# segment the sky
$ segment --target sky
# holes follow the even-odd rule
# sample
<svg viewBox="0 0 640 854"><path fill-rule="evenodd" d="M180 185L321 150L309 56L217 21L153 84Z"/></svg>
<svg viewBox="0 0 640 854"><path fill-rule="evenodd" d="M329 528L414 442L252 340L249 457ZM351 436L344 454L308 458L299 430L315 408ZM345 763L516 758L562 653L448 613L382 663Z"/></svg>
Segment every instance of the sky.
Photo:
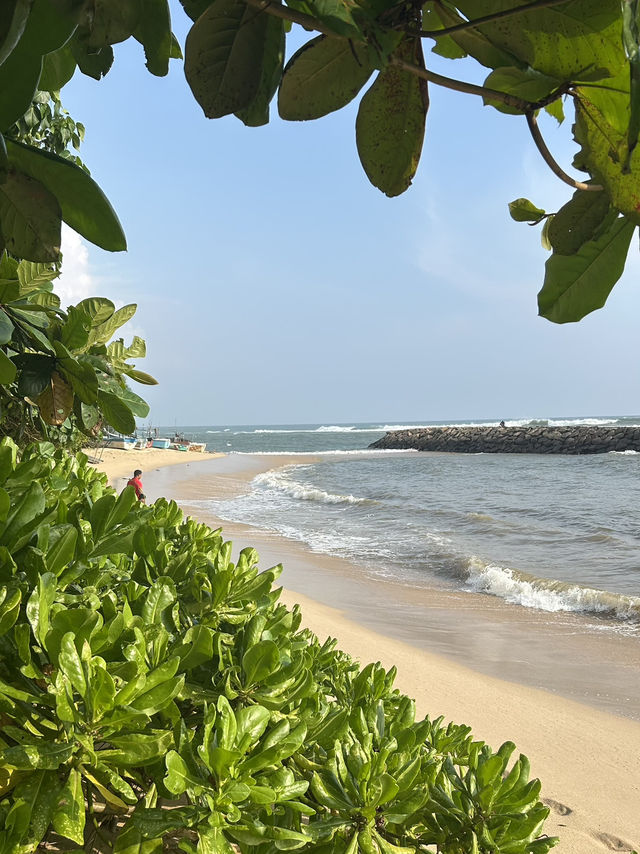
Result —
<svg viewBox="0 0 640 854"><path fill-rule="evenodd" d="M139 334L147 341L147 357L136 365L159 379L158 387L131 385L151 404L150 424L178 425L390 422L624 414L638 414L637 318L640 310L638 246L635 236L627 269L604 308L576 324L555 325L537 316L536 295L542 283L547 252L540 245L539 230L509 219L507 203L523 195L549 212L557 209L572 195L542 161L529 138L524 118L500 114L474 97L431 86L425 143L417 176L406 194L390 200L370 185L358 161L354 128L358 102L315 122L282 122L273 103L271 123L263 128L247 128L234 117L208 121L190 93L180 61L173 61L168 77L155 78L146 71L141 47L132 40L116 47L115 65L101 82L77 73L61 94L67 110L87 127L81 155L117 212L128 239L128 252L107 254L65 227L63 274L57 290L69 304L90 295L107 296L118 305L136 302L138 313L122 330L126 341ZM551 118L541 122L548 144L567 171L572 172L570 118L559 129ZM441 73L481 83L484 73L467 62L453 63L426 52L427 66ZM173 28L182 46L190 23L178 3L172 1Z"/></svg>

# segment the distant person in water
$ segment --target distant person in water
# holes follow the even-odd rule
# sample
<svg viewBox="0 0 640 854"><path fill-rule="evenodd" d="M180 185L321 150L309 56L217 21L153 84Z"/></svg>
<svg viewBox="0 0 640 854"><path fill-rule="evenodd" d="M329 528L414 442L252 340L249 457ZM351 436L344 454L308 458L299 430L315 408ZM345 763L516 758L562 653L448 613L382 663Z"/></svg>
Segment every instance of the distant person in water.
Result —
<svg viewBox="0 0 640 854"><path fill-rule="evenodd" d="M134 471L133 476L127 483L127 486L133 486L136 494L137 499L145 503L146 497L143 491L143 487L141 479L142 471L138 469Z"/></svg>

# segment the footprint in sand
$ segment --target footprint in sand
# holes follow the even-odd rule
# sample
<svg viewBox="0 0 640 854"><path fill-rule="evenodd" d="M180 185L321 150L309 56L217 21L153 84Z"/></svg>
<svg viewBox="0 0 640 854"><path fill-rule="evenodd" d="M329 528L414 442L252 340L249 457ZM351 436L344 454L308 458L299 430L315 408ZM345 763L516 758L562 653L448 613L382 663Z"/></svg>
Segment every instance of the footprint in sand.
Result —
<svg viewBox="0 0 640 854"><path fill-rule="evenodd" d="M626 842L618 837L608 833L595 833L594 838L604 844L609 850L617 852L626 852L626 854L631 854L635 849L633 844Z"/></svg>
<svg viewBox="0 0 640 854"><path fill-rule="evenodd" d="M552 811L558 815L565 816L570 814L574 811L570 807L560 802L550 798L543 798L542 800L545 805L549 807Z"/></svg>

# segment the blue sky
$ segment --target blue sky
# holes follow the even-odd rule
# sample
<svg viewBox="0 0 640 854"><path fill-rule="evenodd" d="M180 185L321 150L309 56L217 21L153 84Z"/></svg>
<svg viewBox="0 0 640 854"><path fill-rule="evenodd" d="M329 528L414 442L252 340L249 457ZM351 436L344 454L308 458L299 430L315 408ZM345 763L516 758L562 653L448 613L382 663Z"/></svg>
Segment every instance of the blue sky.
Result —
<svg viewBox="0 0 640 854"><path fill-rule="evenodd" d="M146 71L141 48L132 41L116 47L116 62L100 83L78 74L63 90L63 104L88 130L81 154L119 214L128 238L128 253L109 254L65 233L65 269L59 291L72 302L91 294L138 304L138 314L123 331L126 339L137 333L147 340L148 356L138 366L159 378L159 387L135 387L150 403L153 424L208 424L397 421L637 413L637 321L639 305L637 243L634 237L631 262L604 309L576 324L557 326L537 317L536 299L547 254L540 246L539 231L510 220L506 203L523 195L547 210L557 209L572 193L550 173L530 142L524 119L502 115L473 97L432 88L422 161L412 187L398 199L388 199L368 183L357 158L354 128L357 104L315 122L285 123L274 112L269 126L250 130L234 118L207 121L192 97L179 62L173 62L168 78L154 78ZM550 147L569 171L572 151L569 120L558 130L552 119L543 123ZM427 54L427 65L446 74L480 80L483 72ZM189 22L177 3L173 3L174 29L183 45Z"/></svg>

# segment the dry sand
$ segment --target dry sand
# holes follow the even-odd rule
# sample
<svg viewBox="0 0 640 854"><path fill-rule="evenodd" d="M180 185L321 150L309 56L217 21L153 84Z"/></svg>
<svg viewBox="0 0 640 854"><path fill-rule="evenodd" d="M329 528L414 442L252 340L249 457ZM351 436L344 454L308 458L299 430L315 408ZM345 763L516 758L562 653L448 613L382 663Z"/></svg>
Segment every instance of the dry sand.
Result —
<svg viewBox="0 0 640 854"><path fill-rule="evenodd" d="M139 450L127 451L109 448L84 449L84 453L88 456L91 463L107 474L110 484L116 488L121 488L132 475L134 470L139 469L143 472L143 484L145 474L158 468L179 464L189 466L192 462L199 462L223 456L219 453L207 453L185 452L176 450L147 448Z"/></svg>
<svg viewBox="0 0 640 854"><path fill-rule="evenodd" d="M419 713L471 724L475 736L495 746L512 739L531 761L532 772L543 781L543 798L552 810L545 831L560 838L559 852L566 854L586 854L609 851L628 852L640 848L640 722L601 711L545 691L486 675L363 626L341 611L320 603L300 593L283 592L285 604L301 603L305 624L323 639L328 635L338 638L341 647L363 663L378 659L385 667L398 666L397 688L416 698ZM202 496L202 472L208 469L216 475L215 463L208 466L195 465L184 453L152 450L140 452L108 451L99 466L116 486L136 467L152 475L146 488L151 501L164 491L163 467L182 462L191 467L181 486L193 476L186 502ZM244 457L241 473L235 465L222 466L215 480L220 491L236 492L246 487L247 471L265 469L264 460L256 463ZM272 548L281 547L284 565L291 543L272 537ZM309 553L308 559L322 573L321 560ZM247 536L235 526L236 547L254 543L239 541L236 535ZM268 462L269 469L283 462L272 456ZM323 583L331 584L330 576L322 575ZM212 456L198 455L198 463Z"/></svg>

